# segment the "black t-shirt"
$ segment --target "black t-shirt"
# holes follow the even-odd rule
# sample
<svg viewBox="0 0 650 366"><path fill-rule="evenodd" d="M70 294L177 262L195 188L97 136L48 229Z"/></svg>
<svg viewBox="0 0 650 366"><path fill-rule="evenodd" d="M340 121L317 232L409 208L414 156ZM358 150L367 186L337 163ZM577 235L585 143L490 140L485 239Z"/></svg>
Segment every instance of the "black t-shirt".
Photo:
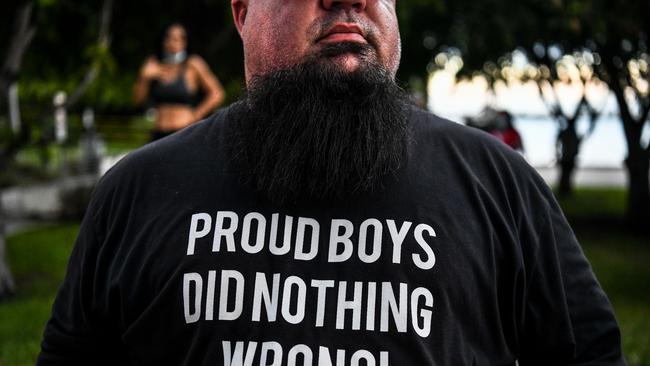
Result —
<svg viewBox="0 0 650 366"><path fill-rule="evenodd" d="M224 147L229 116L226 109L209 119L130 154L101 179L92 199L44 335L39 364L230 365L331 365L335 366L462 365L524 365L623 365L619 330L610 305L548 187L518 154L484 133L440 119L423 111L413 110L410 119L413 140L409 148L409 160L397 176L375 192L347 200L278 209L246 189L226 167L230 157Z"/></svg>

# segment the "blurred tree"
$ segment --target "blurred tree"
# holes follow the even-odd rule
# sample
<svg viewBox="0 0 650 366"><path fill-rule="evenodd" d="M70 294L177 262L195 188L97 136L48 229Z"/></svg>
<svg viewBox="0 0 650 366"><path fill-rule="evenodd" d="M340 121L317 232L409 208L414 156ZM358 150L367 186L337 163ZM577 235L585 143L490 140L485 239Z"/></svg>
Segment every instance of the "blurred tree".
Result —
<svg viewBox="0 0 650 366"><path fill-rule="evenodd" d="M625 162L628 173L629 190L628 199L628 215L635 227L645 231L650 231L650 156L650 143L643 138L643 130L649 126L648 120L650 109L650 92L649 88L650 78L650 54L648 48L647 38L650 33L650 18L638 14L650 14L650 2L642 0L628 1L624 4L615 4L605 1L596 4L605 16L599 21L588 18L593 14L584 14L581 19L584 24L583 34L593 34L595 41L593 45L603 61L598 69L601 79L605 80L616 97L628 147L628 154Z"/></svg>
<svg viewBox="0 0 650 366"><path fill-rule="evenodd" d="M592 68L583 59L579 65L570 65L570 57L565 57L561 47L542 44L539 40L555 40L557 33L549 29L563 24L555 6L538 1L487 0L479 2L468 0L449 1L421 0L416 3L402 3L402 21L405 25L405 56L402 66L402 72L411 74L415 72L430 72L447 66L442 63L458 60L455 56L462 55L460 77L470 77L479 72L488 79L489 85L493 87L495 82L511 83L532 80L538 84L540 95L549 109L549 113L557 122L560 129L558 135L558 164L561 169L559 191L565 195L571 192L571 180L580 145L584 138L577 131L577 122L583 113L587 113L593 126L599 115L598 108L591 105L586 95L587 85L598 81L588 69ZM582 85L583 97L570 111L563 109L555 91L558 83L569 81ZM526 66L525 70L516 70L511 57L519 53L535 64ZM582 71L578 78L568 79L566 71L558 75L558 68L565 71L576 66ZM540 55L539 47L545 49Z"/></svg>
<svg viewBox="0 0 650 366"><path fill-rule="evenodd" d="M36 32L36 27L33 22L32 11L34 7L33 1L19 3L15 10L15 18L13 30L9 37L9 45L0 75L0 96L10 95L9 102L10 120L15 120L18 106L18 94L14 92L6 92L16 87L20 78L23 65L23 57L27 51ZM102 65L102 61L107 58L110 36L110 22L113 4L113 0L104 0L100 16L97 44L92 47L95 53L91 65L83 78L74 89L66 103L65 108L69 108L79 101L98 75ZM0 143L0 171L4 171L11 162L16 153L30 141L31 133L30 123L16 127L16 123L12 121L10 130L3 134ZM2 202L0 199L0 300L8 297L14 290L15 285L5 255L5 216L3 212ZM51 6L51 0L39 0L42 6ZM51 108L45 108L47 112L51 113Z"/></svg>
<svg viewBox="0 0 650 366"><path fill-rule="evenodd" d="M5 224L4 216L2 209L2 202L0 199L0 302L7 298L13 294L15 290L15 284L13 278L6 256Z"/></svg>
<svg viewBox="0 0 650 366"><path fill-rule="evenodd" d="M102 67L109 69L113 68L112 58L110 52L110 45L111 35L110 30L113 7L113 0L104 0L101 12L99 16L100 21L97 42L88 48L88 52L91 63L83 78L75 88L67 99L65 107L69 109L79 101L97 77Z"/></svg>
<svg viewBox="0 0 650 366"><path fill-rule="evenodd" d="M605 82L616 98L628 148L628 152L625 164L628 174L628 215L630 222L635 228L645 231L649 230L650 214L650 147L643 137L644 127L648 125L648 116L650 112L649 70L650 56L648 48L647 38L650 33L650 18L638 14L650 14L650 3L646 0L628 0L621 2L614 2L606 0L549 0L543 5L549 10L552 21L545 24L542 31L532 28L528 30L544 43L562 45L565 54L587 51L594 56L594 72L599 79ZM536 45L528 40L526 45L531 51Z"/></svg>
<svg viewBox="0 0 650 366"><path fill-rule="evenodd" d="M0 134L3 138L0 142L0 170L5 169L8 162L20 147L28 141L29 128L21 126L20 119L18 95L18 83L23 63L24 56L34 37L36 29L32 19L33 2L27 1L19 4L12 12L14 16L13 26L7 40L8 47L5 52L5 58L0 70L0 106L8 105L10 126L0 126L4 132Z"/></svg>
<svg viewBox="0 0 650 366"><path fill-rule="evenodd" d="M17 85L22 65L23 57L33 38L36 30L32 23L32 16L33 2L24 2L19 4L15 10L15 20L9 38L4 62L0 71L0 105L8 99L8 108L10 112L10 127L5 129L7 132L1 135L5 136L0 143L0 171L5 170L8 162L15 153L28 140L28 129L20 126L20 121ZM11 295L15 289L15 285L6 257L5 222L2 202L0 194L0 301Z"/></svg>
<svg viewBox="0 0 650 366"><path fill-rule="evenodd" d="M557 135L557 162L560 169L560 176L558 186L558 191L561 196L570 196L573 191L572 179L576 166L577 159L582 142L593 132L606 102L606 98L594 101L590 96L590 90L596 88L602 84L594 72L594 58L592 53L587 51L576 52L572 55L565 55L558 59L560 48L556 45L547 46L537 42L533 47L535 59L528 72L524 74L524 80L531 79L537 84L541 98L548 110L551 117L558 123L559 131ZM563 86L568 86L579 93L578 102L567 108L572 108L567 111L558 92ZM585 113L589 121L589 129L581 135L578 130L578 121Z"/></svg>
<svg viewBox="0 0 650 366"><path fill-rule="evenodd" d="M15 290L15 285L9 264L6 258L6 231L2 200L0 198L0 302L12 295Z"/></svg>
<svg viewBox="0 0 650 366"><path fill-rule="evenodd" d="M11 9L14 18L13 27L7 40L8 47L6 51L6 55L0 73L0 91L6 92L10 85L15 82L21 69L23 57L35 34L36 30L32 22L33 1L26 1L19 4L16 9Z"/></svg>
<svg viewBox="0 0 650 366"><path fill-rule="evenodd" d="M481 70L491 84L502 77L504 58L517 48L540 66L545 66L549 74L540 82L554 84L561 76L556 74L567 56L575 58L574 54L593 56L589 79L604 82L615 96L628 147L628 154L625 163L628 174L628 217L635 228L650 231L650 186L649 181L650 147L644 134L650 112L650 52L647 47L650 33L650 18L640 14L650 14L650 2L646 0L628 0L615 2L607 0L486 0L482 1L464 0L419 0L411 4L400 3L407 10L403 20L410 29L406 32L404 71L421 70L428 66L430 71L436 67L433 56L441 52L458 51L462 54L464 67L459 75L466 76ZM575 130L576 110L559 112L556 108L555 117L562 121L563 127L558 135L562 150L560 162L566 169L564 185L575 165L575 160L581 141ZM547 55L537 56L540 43L548 50L553 46L556 57L544 60ZM597 118L598 109L592 105L586 109L593 121Z"/></svg>

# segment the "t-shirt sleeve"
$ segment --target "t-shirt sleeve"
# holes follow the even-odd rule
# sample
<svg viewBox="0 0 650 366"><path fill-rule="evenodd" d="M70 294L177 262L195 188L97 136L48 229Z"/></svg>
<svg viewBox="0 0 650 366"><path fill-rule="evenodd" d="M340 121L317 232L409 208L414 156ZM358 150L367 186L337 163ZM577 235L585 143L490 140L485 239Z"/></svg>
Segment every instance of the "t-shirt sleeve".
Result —
<svg viewBox="0 0 650 366"><path fill-rule="evenodd" d="M119 340L110 324L104 321L98 306L99 300L103 295L99 291L96 284L102 277L97 270L98 254L102 247L103 237L95 224L94 211L91 205L82 224L73 250L70 257L64 282L60 288L53 305L51 317L46 325L41 346L41 352L37 361L37 365L97 365L111 364L120 352L120 346L116 344Z"/></svg>
<svg viewBox="0 0 650 366"><path fill-rule="evenodd" d="M521 333L521 346L520 365L626 365L621 352L620 331L610 303L597 280L579 244L556 202L548 191L548 207L536 213L541 223L539 229L529 235L529 240L535 243L530 262L526 264L529 269Z"/></svg>

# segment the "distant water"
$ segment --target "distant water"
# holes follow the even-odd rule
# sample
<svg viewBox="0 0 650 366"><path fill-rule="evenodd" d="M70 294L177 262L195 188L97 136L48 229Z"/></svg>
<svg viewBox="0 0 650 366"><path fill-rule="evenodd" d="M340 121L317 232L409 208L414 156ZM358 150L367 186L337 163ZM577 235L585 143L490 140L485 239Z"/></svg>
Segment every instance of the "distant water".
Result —
<svg viewBox="0 0 650 366"><path fill-rule="evenodd" d="M624 135L622 124L616 116L602 116L592 133L582 143L578 161L579 167L590 168L619 168L623 166L623 162L627 154L627 145ZM525 149L526 158L533 167L549 167L554 165L556 157L555 147L558 130L558 124L550 118L541 117L515 116L515 125L522 137ZM584 119L579 121L578 129L581 134L588 130L588 121ZM644 138L646 142L650 139L650 129L647 123L644 133ZM448 116L446 117L456 121L463 120L458 116Z"/></svg>
<svg viewBox="0 0 650 366"><path fill-rule="evenodd" d="M578 162L578 166L592 168L621 168L627 155L627 145L622 124L616 115L600 117L593 132L585 138L581 146ZM558 131L558 126L556 122L547 118L516 117L515 124L522 136L526 150L526 156L532 166L547 166L553 164L555 160L555 142ZM581 135L589 129L589 123L585 118L578 122L578 130ZM644 132L644 141L647 145L650 136L650 127L647 123Z"/></svg>

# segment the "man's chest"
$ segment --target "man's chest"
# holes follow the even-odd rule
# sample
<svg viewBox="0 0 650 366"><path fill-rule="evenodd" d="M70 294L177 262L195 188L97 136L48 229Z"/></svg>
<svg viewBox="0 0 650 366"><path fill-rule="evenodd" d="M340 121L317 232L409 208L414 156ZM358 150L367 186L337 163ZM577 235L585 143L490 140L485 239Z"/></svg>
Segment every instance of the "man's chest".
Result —
<svg viewBox="0 0 650 366"><path fill-rule="evenodd" d="M494 243L469 225L445 223L445 215L423 214L421 209L391 213L384 209L366 209L351 213L331 212L315 215L233 207L207 207L198 205L157 221L160 226L149 230L147 235L133 235L140 240L132 244L149 248L140 265L147 270L148 284L153 287L146 313L133 316L145 330L153 320L163 318L175 327L221 339L218 348L224 355L228 352L250 352L262 358L262 348L278 345L287 353L297 345L307 345L312 357L325 357L325 349L334 358L340 349L348 351L348 359L361 349L370 353L378 366L390 353L430 352L429 348L452 339L461 346L465 339L457 318L464 316L472 321L493 316L495 309L476 307L477 302L495 303L494 258L486 257ZM349 347L352 340L358 345Z"/></svg>

